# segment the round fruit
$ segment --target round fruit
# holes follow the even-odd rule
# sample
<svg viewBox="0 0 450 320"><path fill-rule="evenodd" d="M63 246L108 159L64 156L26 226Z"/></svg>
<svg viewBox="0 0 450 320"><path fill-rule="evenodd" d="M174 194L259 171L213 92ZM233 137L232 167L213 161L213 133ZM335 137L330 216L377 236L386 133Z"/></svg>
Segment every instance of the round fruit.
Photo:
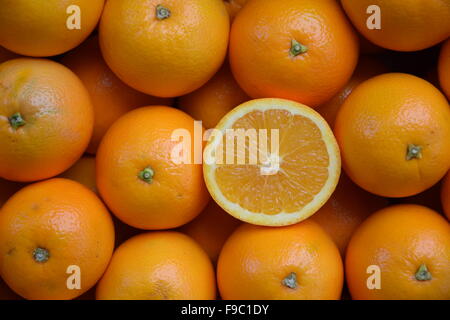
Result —
<svg viewBox="0 0 450 320"><path fill-rule="evenodd" d="M217 273L218 284L221 297L226 300L275 300L279 299L308 300L322 299L327 300L340 298L343 282L343 268L341 258L338 250L331 239L322 228L313 221L308 220L292 226L277 228L264 227L246 224L239 227L230 237L225 244L219 257Z"/></svg>
<svg viewBox="0 0 450 320"><path fill-rule="evenodd" d="M18 0L0 0L0 45L10 50L23 55L39 57L58 55L67 51L77 46L87 38L89 34L93 31L100 18L104 4L104 0L52 0L40 1Z"/></svg>
<svg viewBox="0 0 450 320"><path fill-rule="evenodd" d="M84 156L78 160L73 166L66 171L59 175L62 178L70 179L82 184L97 194L96 179L96 161L94 157L90 156Z"/></svg>
<svg viewBox="0 0 450 320"><path fill-rule="evenodd" d="M398 73L391 73L378 76L366 81L357 87L347 99L341 108L336 121L334 130L342 153L344 169L351 179L367 191L386 197L404 197L418 194L435 184L443 177L450 167L450 110L447 100L436 88L426 81L411 75Z"/></svg>
<svg viewBox="0 0 450 320"><path fill-rule="evenodd" d="M232 232L239 226L241 222L225 212L225 211L212 200L211 200L201 214L195 219L181 228L180 230L188 235L198 242L215 264L223 245Z"/></svg>
<svg viewBox="0 0 450 320"><path fill-rule="evenodd" d="M112 254L114 243L114 230L110 215L100 199L90 190L78 183L65 179L52 179L30 185L17 192L3 207L0 216L0 274L8 285L21 296L28 299L69 299L77 297L91 288L99 279L107 267ZM78 272L80 286L76 289ZM75 285L70 290L68 284Z"/></svg>
<svg viewBox="0 0 450 320"><path fill-rule="evenodd" d="M225 57L228 43L229 23L228 14L221 0L186 0L182 1L174 0L119 0L106 3L100 26L100 43L105 60L113 71L126 83L137 90L157 96L166 97L172 97L184 95L199 88L209 80L220 67Z"/></svg>
<svg viewBox="0 0 450 320"><path fill-rule="evenodd" d="M0 46L0 63L15 58L19 57L18 56L18 55L12 52L11 52Z"/></svg>
<svg viewBox="0 0 450 320"><path fill-rule="evenodd" d="M314 214L311 219L316 222L328 233L335 243L340 251L341 255L344 256L346 248L351 237L356 229L369 215L387 205L389 201L371 194L361 189L352 182L345 174L341 174L338 186L325 205Z"/></svg>
<svg viewBox="0 0 450 320"><path fill-rule="evenodd" d="M200 156L202 144L196 147L195 135L202 135L202 129L194 133L195 124L193 119L188 115L174 108L161 106L137 108L123 116L112 125L101 142L97 155L97 185L102 198L117 217L124 222L134 227L142 229L165 229L178 227L188 222L197 216L206 205L209 199L203 178L201 164L195 164L192 160L200 150ZM181 151L195 155L187 159L177 159ZM177 133L188 134L182 141L173 138ZM187 147L184 139L192 139L192 143ZM181 145L185 150L176 151Z"/></svg>
<svg viewBox="0 0 450 320"><path fill-rule="evenodd" d="M450 300L450 227L447 221L437 213L425 207L416 205L397 205L379 211L368 218L358 229L353 236L348 246L345 264L347 283L353 299L362 300L380 299L385 300L391 299L400 300L410 299L419 300L425 299ZM378 289L369 288L379 285Z"/></svg>
<svg viewBox="0 0 450 320"><path fill-rule="evenodd" d="M415 0L408 1L400 0L341 0L342 5L347 14L357 29L370 41L382 47L393 50L402 51L418 51L432 46L444 40L450 36L450 2L447 0L431 0L427 1ZM369 28L367 23L371 24L379 20L380 24L379 28ZM367 12L371 9L371 13Z"/></svg>
<svg viewBox="0 0 450 320"><path fill-rule="evenodd" d="M449 100L450 98L450 39L448 39L443 45L440 55L438 65L438 73L440 85Z"/></svg>
<svg viewBox="0 0 450 320"><path fill-rule="evenodd" d="M332 132L324 119L312 109L306 106L292 101L280 99L257 99L242 104L234 109L223 118L215 128L222 134L212 134L205 149L204 174L206 183L210 193L217 203L226 211L238 219L258 225L275 226L289 225L304 220L316 212L328 199L337 185L340 173L340 159L339 150ZM233 141L237 137L238 143L233 147L229 147L229 141Z"/></svg>
<svg viewBox="0 0 450 320"><path fill-rule="evenodd" d="M358 39L346 17L336 1L332 0L315 1L311 0L285 0L281 1L265 0L255 0L247 3L233 22L230 38L230 60L233 73L241 87L253 98L273 97L294 100L310 106L317 106L333 97L349 80L356 66L358 57Z"/></svg>
<svg viewBox="0 0 450 320"><path fill-rule="evenodd" d="M97 37L93 37L68 54L62 59L62 63L72 70L81 80L89 92L94 108L94 127L93 134L87 152L95 154L101 140L109 127L121 116L134 108L149 105L172 105L172 100L149 96L131 88L118 79L105 63L101 55Z"/></svg>
<svg viewBox="0 0 450 320"><path fill-rule="evenodd" d="M448 219L450 220L450 173L449 173L444 180L442 187L441 196L441 200L444 211Z"/></svg>
<svg viewBox="0 0 450 320"><path fill-rule="evenodd" d="M348 83L331 99L317 108L316 109L325 119L332 128L335 122L336 117L341 106L354 89L362 82L374 76L387 72L387 68L379 59L369 56L361 56L356 69Z"/></svg>
<svg viewBox="0 0 450 320"><path fill-rule="evenodd" d="M201 120L205 128L214 128L225 114L240 104L250 99L236 82L227 64L225 64L219 71L209 82L199 89L185 96L181 97L178 101L180 108L192 116L195 120Z"/></svg>
<svg viewBox="0 0 450 320"><path fill-rule="evenodd" d="M108 268L97 287L96 297L100 300L208 300L215 298L216 291L214 271L211 262L206 254L195 241L182 233L165 231L167 232L154 232L142 234L134 237L122 244L115 252Z"/></svg>
<svg viewBox="0 0 450 320"><path fill-rule="evenodd" d="M67 68L53 61L41 59L22 58L10 60L0 65L0 94L1 98L0 103L0 177L11 180L20 181L32 181L44 179L57 175L70 167L80 158L87 146L92 133L93 123L93 108L87 91L79 79Z"/></svg>
<svg viewBox="0 0 450 320"><path fill-rule="evenodd" d="M246 3L249 0L223 0L223 1L232 21L234 18Z"/></svg>

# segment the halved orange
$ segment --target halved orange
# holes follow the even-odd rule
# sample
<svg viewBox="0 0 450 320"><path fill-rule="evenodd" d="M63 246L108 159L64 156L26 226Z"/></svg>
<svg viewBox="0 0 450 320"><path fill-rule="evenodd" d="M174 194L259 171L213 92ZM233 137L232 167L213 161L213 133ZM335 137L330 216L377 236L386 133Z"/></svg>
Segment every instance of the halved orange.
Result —
<svg viewBox="0 0 450 320"><path fill-rule="evenodd" d="M328 199L333 192L339 179L341 164L339 149L333 134L326 121L314 110L304 105L284 99L257 99L243 103L228 113L216 126L216 132L211 133L204 151L204 176L209 191L215 201L227 212L240 220L254 224L268 226L281 226L293 224L303 220L315 213ZM244 132L245 136L238 141Z"/></svg>

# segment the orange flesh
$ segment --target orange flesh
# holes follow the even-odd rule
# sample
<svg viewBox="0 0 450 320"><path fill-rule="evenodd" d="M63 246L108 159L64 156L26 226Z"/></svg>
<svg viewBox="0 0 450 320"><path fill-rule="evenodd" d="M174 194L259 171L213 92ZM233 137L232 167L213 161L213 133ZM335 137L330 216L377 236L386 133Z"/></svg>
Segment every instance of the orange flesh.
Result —
<svg viewBox="0 0 450 320"><path fill-rule="evenodd" d="M252 111L239 119L233 124L232 129L267 129L267 150L271 152L271 129L279 129L279 152L281 160L279 164L280 168L275 175L261 175L261 158L256 164L249 164L249 154L246 152L244 165L237 165L237 143L235 142L234 155L235 159L234 164L226 164L226 155L222 164L218 164L215 173L215 179L223 195L230 201L252 212L261 212L272 215L283 213L292 213L300 210L307 204L313 200L314 196L320 192L328 179L329 155L320 130L315 123L306 117L292 114L286 110L274 110L263 111ZM249 150L249 140L245 139L246 150ZM225 145L225 136L221 145Z"/></svg>

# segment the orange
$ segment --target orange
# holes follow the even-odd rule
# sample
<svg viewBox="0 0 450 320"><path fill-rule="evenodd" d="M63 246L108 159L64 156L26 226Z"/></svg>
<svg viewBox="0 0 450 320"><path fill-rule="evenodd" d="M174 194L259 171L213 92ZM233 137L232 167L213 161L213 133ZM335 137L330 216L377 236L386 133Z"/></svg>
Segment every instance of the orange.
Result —
<svg viewBox="0 0 450 320"><path fill-rule="evenodd" d="M442 205L445 213L448 219L450 220L450 174L447 174L442 186L441 197Z"/></svg>
<svg viewBox="0 0 450 320"><path fill-rule="evenodd" d="M209 199L203 178L201 164L195 164L190 158L188 163L183 163L181 159L177 159L177 147L182 146L180 140L172 139L172 135L178 131L190 135L187 139L194 138L194 120L188 115L174 108L162 106L138 108L126 114L116 121L108 131L101 143L97 155L97 186L103 199L114 214L122 221L134 227L142 229L165 229L178 227L188 222L194 218L203 210ZM195 145L193 141L190 148L183 151L194 153ZM196 133L202 135L202 128ZM202 147L201 142L199 146L200 153Z"/></svg>
<svg viewBox="0 0 450 320"><path fill-rule="evenodd" d="M283 98L297 101L313 107L325 102L334 96L349 80L356 66L358 57L358 39L336 0L285 0L281 1L265 0L254 0L247 3L233 22L230 38L230 60L233 73L241 87L253 98Z"/></svg>
<svg viewBox="0 0 450 320"><path fill-rule="evenodd" d="M450 98L450 39L448 39L443 45L441 51L438 64L438 73L440 85L442 89L446 95L449 100Z"/></svg>
<svg viewBox="0 0 450 320"><path fill-rule="evenodd" d="M242 8L247 2L249 0L223 0L223 1L230 16L230 19L234 19L234 18Z"/></svg>
<svg viewBox="0 0 450 320"><path fill-rule="evenodd" d="M95 167L96 165L96 161L94 157L90 156L84 156L78 160L75 164L66 171L59 175L59 177L73 180L80 183L88 188L93 192L97 193L96 180L96 171Z"/></svg>
<svg viewBox="0 0 450 320"><path fill-rule="evenodd" d="M338 146L331 130L324 119L314 110L304 105L284 99L257 99L242 104L231 111L220 121L216 128L220 134L212 134L205 149L204 176L210 194L223 209L235 217L246 222L260 225L275 226L289 225L304 220L316 212L328 199L337 185L340 172L340 156ZM234 145L229 144L236 140Z"/></svg>
<svg viewBox="0 0 450 320"><path fill-rule="evenodd" d="M213 267L206 254L195 241L182 233L166 231L146 233L134 237L122 244L115 252L107 270L97 286L96 297L100 300L204 300L215 299L215 279Z"/></svg>
<svg viewBox="0 0 450 320"><path fill-rule="evenodd" d="M364 81L374 76L387 72L387 67L377 58L369 56L361 56L356 69L351 78L347 83L333 98L321 105L316 109L327 121L331 127L333 127L338 111L348 96L350 95L354 88Z"/></svg>
<svg viewBox="0 0 450 320"><path fill-rule="evenodd" d="M19 57L18 56L18 55L12 52L11 52L0 46L0 63L15 58Z"/></svg>
<svg viewBox="0 0 450 320"><path fill-rule="evenodd" d="M379 211L368 218L358 229L353 236L348 246L345 264L347 283L353 299L362 300L405 300L409 299L418 300L428 299L439 300L450 300L450 226L444 218L432 210L418 205L396 205ZM380 279L379 289L368 289L372 285L377 285L375 280L376 276ZM368 267L379 272L370 270L368 272Z"/></svg>
<svg viewBox="0 0 450 320"><path fill-rule="evenodd" d="M118 79L105 63L101 55L97 37L93 37L74 50L69 53L62 59L62 63L71 69L80 78L87 89L91 97L94 109L94 130L87 152L95 154L102 138L112 123L122 115L134 108L149 105L172 105L172 100L159 98L146 95L131 88Z"/></svg>
<svg viewBox="0 0 450 320"><path fill-rule="evenodd" d="M426 81L411 75L398 73L391 73L375 77L359 85L345 101L339 112L334 129L342 154L344 169L353 181L368 191L385 197L404 197L417 194L429 188L440 180L450 167L450 109L447 101L440 91Z"/></svg>
<svg viewBox="0 0 450 320"><path fill-rule="evenodd" d="M0 102L0 177L11 180L20 181L32 181L44 179L54 176L66 170L80 158L87 146L92 133L93 121L93 110L89 95L82 83L69 69L53 61L41 59L22 58L10 60L0 65L0 94L2 98Z"/></svg>
<svg viewBox="0 0 450 320"><path fill-rule="evenodd" d="M26 299L69 299L77 297L91 288L99 279L107 267L112 254L114 243L114 230L110 215L100 199L90 190L78 183L70 180L57 178L36 183L25 187L8 200L2 209L0 216L0 274L7 284L17 293ZM69 289L68 284L77 285L70 277L75 275L77 266L80 273L80 288Z"/></svg>
<svg viewBox="0 0 450 320"><path fill-rule="evenodd" d="M201 120L205 128L214 128L224 115L235 107L244 102L250 100L246 93L242 90L236 82L229 68L228 64L224 64L217 74L205 85L199 89L189 94L179 98L178 104L181 109L189 114L196 120Z"/></svg>
<svg viewBox="0 0 450 320"><path fill-rule="evenodd" d="M348 16L362 35L375 44L388 49L400 51L416 51L428 48L444 40L450 36L450 2L447 0L412 0L408 1L402 0L341 0L342 5ZM377 6L379 9L380 29L368 28L368 24L373 22L371 17L375 12L367 13L371 6Z"/></svg>
<svg viewBox="0 0 450 320"><path fill-rule="evenodd" d="M342 256L344 256L347 245L353 233L356 229L369 215L387 205L389 201L371 194L361 189L352 182L346 175L342 174L340 178L339 183L335 191L325 205L314 214L311 219L319 224L331 237L339 249Z"/></svg>
<svg viewBox="0 0 450 320"><path fill-rule="evenodd" d="M320 226L313 221L307 220L293 226L274 228L245 224L239 227L230 237L225 244L218 261L217 276L219 290L222 298L226 300L276 300L280 299L305 300L324 300L339 299L341 294L343 282L343 270L342 261L338 250L332 240Z"/></svg>
<svg viewBox="0 0 450 320"><path fill-rule="evenodd" d="M240 225L240 221L234 218L218 206L215 202L211 200L201 214L192 221L181 228L180 231L187 234L200 244L200 245L205 251L213 262L216 262L223 245L231 233Z"/></svg>
<svg viewBox="0 0 450 320"><path fill-rule="evenodd" d="M16 192L26 184L5 180L0 178L0 210L2 206L15 192Z"/></svg>
<svg viewBox="0 0 450 320"><path fill-rule="evenodd" d="M87 38L89 34L93 31L100 18L104 4L104 0L52 0L40 1L18 0L0 0L0 6L2 9L0 12L0 45L10 50L23 55L39 57L58 55L67 51L77 46Z"/></svg>
<svg viewBox="0 0 450 320"><path fill-rule="evenodd" d="M174 0L121 0L119 1L107 1L100 25L100 43L105 60L116 75L126 83L137 90L153 95L163 97L172 97L184 95L199 88L209 80L221 66L227 51L229 28L229 16L221 0L186 0L182 1Z"/></svg>

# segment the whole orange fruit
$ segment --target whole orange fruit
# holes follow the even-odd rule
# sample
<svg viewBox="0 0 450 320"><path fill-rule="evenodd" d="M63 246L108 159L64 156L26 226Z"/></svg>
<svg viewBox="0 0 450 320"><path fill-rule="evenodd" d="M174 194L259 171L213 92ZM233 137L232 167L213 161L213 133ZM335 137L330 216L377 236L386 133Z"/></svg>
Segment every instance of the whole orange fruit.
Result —
<svg viewBox="0 0 450 320"><path fill-rule="evenodd" d="M166 99L153 97L135 90L125 84L111 71L102 58L98 43L98 37L92 37L80 46L66 55L61 62L73 71L81 80L89 92L94 108L94 128L91 140L87 150L90 154L95 154L99 144L104 135L111 124L124 114L134 108L149 105L170 105L173 103L172 99Z"/></svg>
<svg viewBox="0 0 450 320"><path fill-rule="evenodd" d="M368 191L382 196L393 197L404 197L417 194L429 188L440 180L450 168L450 110L447 100L436 88L426 81L411 75L398 73L391 73L375 77L359 85L346 100L340 110L336 121L334 131L341 149L344 169L353 181Z"/></svg>
<svg viewBox="0 0 450 320"><path fill-rule="evenodd" d="M88 145L93 126L93 109L88 92L78 77L65 67L58 63L49 60L26 58L8 60L0 65L0 94L1 98L0 103L0 177L11 180L20 181L32 181L44 179L57 175L67 169L79 159Z"/></svg>
<svg viewBox="0 0 450 320"><path fill-rule="evenodd" d="M393 50L402 51L416 51L428 48L444 40L450 36L450 2L447 0L412 0L408 1L402 0L341 0L342 5L348 16L358 30L370 41L382 47ZM372 25L373 19L379 13L380 28L369 28L368 24ZM369 9L372 13L367 13Z"/></svg>
<svg viewBox="0 0 450 320"><path fill-rule="evenodd" d="M262 300L285 299L301 300L308 299L340 299L343 282L343 268L341 258L338 250L328 234L317 224L309 219L298 224L286 227L274 228L243 224L232 234L225 244L219 257L217 272L218 286L222 298L228 300Z"/></svg>
<svg viewBox="0 0 450 320"><path fill-rule="evenodd" d="M23 188L7 201L0 213L0 274L7 284L22 297L29 299L68 299L75 298L91 288L99 279L107 267L112 254L114 243L114 230L110 215L100 199L91 191L77 182L65 179L58 178L36 183ZM77 267L80 275L80 286L69 289L68 284L77 285L69 277L75 274Z"/></svg>
<svg viewBox="0 0 450 320"><path fill-rule="evenodd" d="M118 77L133 88L146 93L162 97L172 97L184 95L197 89L207 82L221 66L227 51L229 28L229 16L221 0L186 0L182 1L172 0L119 0L106 3L99 30L101 47L105 60Z"/></svg>
<svg viewBox="0 0 450 320"><path fill-rule="evenodd" d="M438 73L440 85L442 89L446 95L449 100L450 98L450 39L448 39L443 45L440 54L438 65Z"/></svg>
<svg viewBox="0 0 450 320"><path fill-rule="evenodd" d="M416 300L429 299L437 299L450 300L450 226L444 218L432 210L422 206L414 205L398 205L383 209L370 216L357 230L350 241L347 251L345 264L347 282L352 298L357 300L388 299L412 299ZM379 281L379 286L374 288L377 284L377 277Z"/></svg>
<svg viewBox="0 0 450 320"><path fill-rule="evenodd" d="M202 300L215 299L216 289L214 272L211 262L206 254L195 241L182 233L166 231L146 233L133 237L121 245L115 252L107 270L97 286L96 297L100 300Z"/></svg>
<svg viewBox="0 0 450 320"><path fill-rule="evenodd" d="M450 220L450 174L447 174L445 179L444 180L442 185L441 198L442 205L445 213L448 219Z"/></svg>
<svg viewBox="0 0 450 320"><path fill-rule="evenodd" d="M179 98L178 103L179 107L197 120L201 120L205 128L214 128L224 115L235 107L251 98L242 90L236 82L229 68L228 64L224 64L215 76L207 83L199 89L189 94Z"/></svg>
<svg viewBox="0 0 450 320"><path fill-rule="evenodd" d="M0 12L0 45L10 50L23 55L39 57L58 55L67 51L77 46L87 38L89 34L93 31L100 18L104 4L104 0L98 0L94 1L86 0L52 0L40 1L18 0L0 0L0 6L2 9Z"/></svg>
<svg viewBox="0 0 450 320"><path fill-rule="evenodd" d="M172 135L177 130L190 135L185 139L193 139L189 149L182 151L195 153L194 132L194 120L187 114L174 108L162 106L152 106L139 108L127 113L114 123L101 142L97 155L97 186L103 199L115 215L124 222L134 227L142 229L163 229L179 227L196 217L206 205L209 199L202 173L202 166L191 161L194 157L183 163L181 159L175 159L176 149L182 142L172 139ZM201 128L198 134L202 135ZM201 152L201 143L199 147Z"/></svg>
<svg viewBox="0 0 450 320"><path fill-rule="evenodd" d="M333 97L349 80L356 66L358 57L358 39L346 17L336 1L332 0L312 1L285 0L281 1L267 0L254 0L247 3L233 22L230 38L230 60L233 73L241 87L253 98L273 97L294 100L310 106L317 106Z"/></svg>
<svg viewBox="0 0 450 320"><path fill-rule="evenodd" d="M335 191L325 205L314 214L311 219L316 222L328 233L335 243L340 251L341 255L344 256L347 245L352 235L359 225L370 215L383 207L387 206L388 202L386 199L373 195L356 186L345 174L341 174L339 182Z"/></svg>
<svg viewBox="0 0 450 320"><path fill-rule="evenodd" d="M223 1L230 16L230 19L234 19L234 18L242 8L247 2L249 0L223 0Z"/></svg>
<svg viewBox="0 0 450 320"><path fill-rule="evenodd" d="M233 217L226 212L212 200L211 200L199 216L189 223L183 226L180 231L185 233L199 243L214 263L216 262L223 245L232 232L241 224L241 221Z"/></svg>
<svg viewBox="0 0 450 320"><path fill-rule="evenodd" d="M388 71L388 69L384 63L378 58L370 56L360 56L357 67L351 78L347 83L333 98L321 105L316 109L327 121L332 128L333 128L336 117L341 106L354 89L356 87L365 80Z"/></svg>
<svg viewBox="0 0 450 320"><path fill-rule="evenodd" d="M82 184L97 194L96 179L96 162L95 157L89 156L88 155L81 158L71 167L63 173L59 175L59 177L73 180Z"/></svg>

